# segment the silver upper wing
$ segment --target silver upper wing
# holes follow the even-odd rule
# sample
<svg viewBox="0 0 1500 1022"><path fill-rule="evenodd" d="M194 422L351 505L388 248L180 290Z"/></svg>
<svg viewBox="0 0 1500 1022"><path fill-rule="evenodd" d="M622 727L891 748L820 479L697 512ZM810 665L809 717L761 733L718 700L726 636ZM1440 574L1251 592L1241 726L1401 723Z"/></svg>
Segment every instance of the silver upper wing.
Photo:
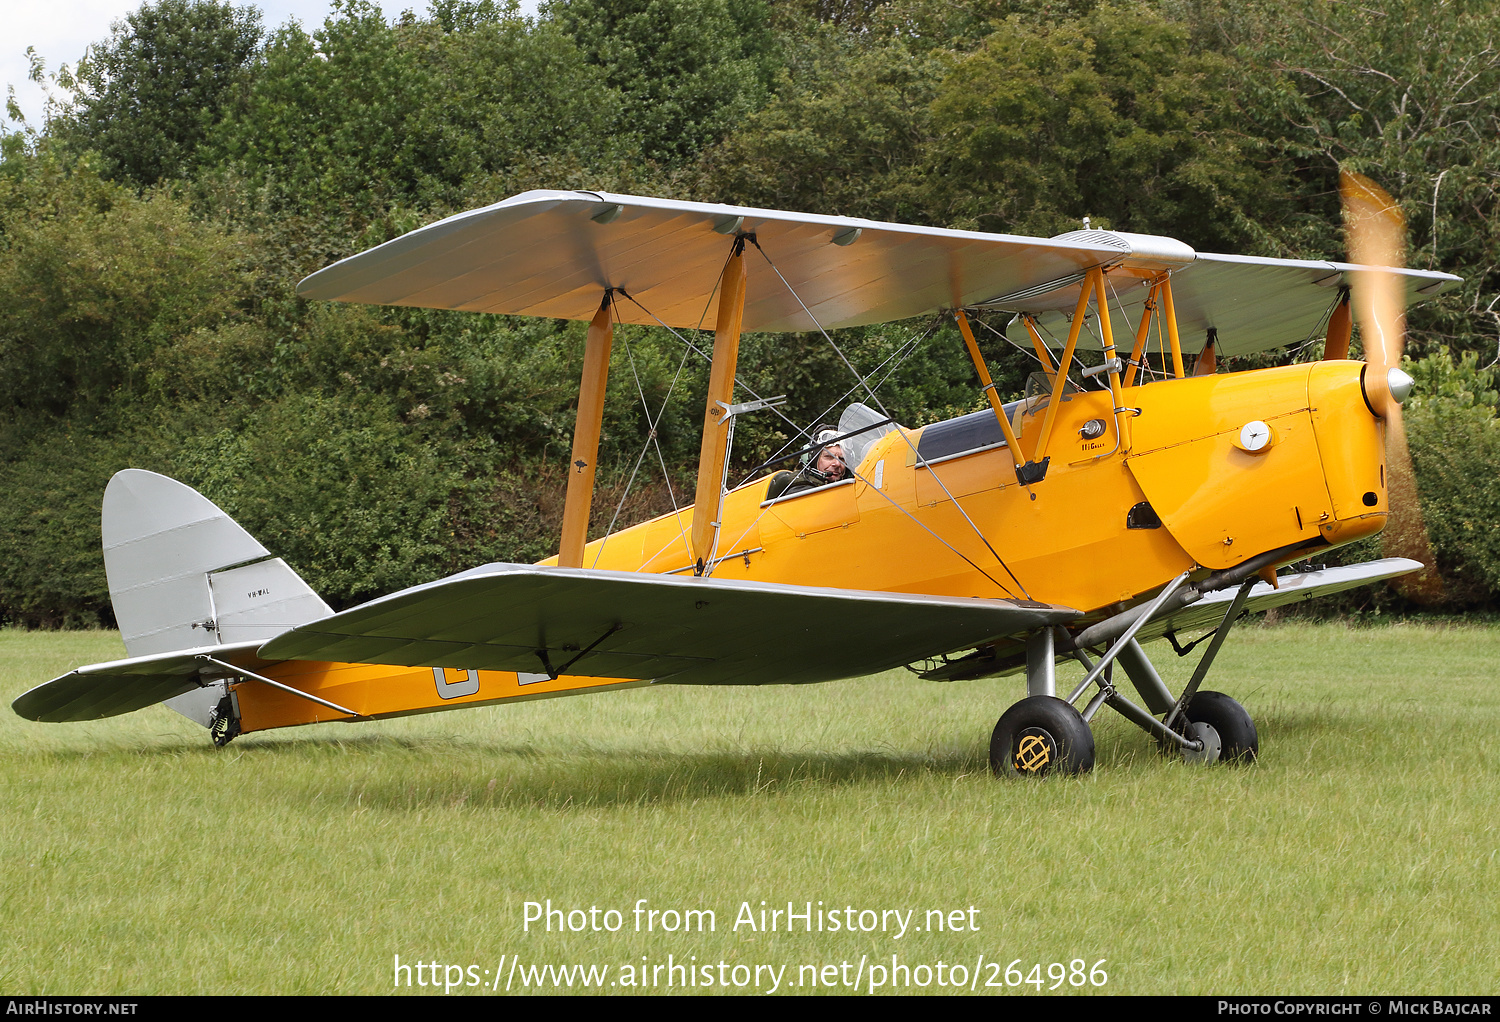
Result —
<svg viewBox="0 0 1500 1022"><path fill-rule="evenodd" d="M738 231L752 234L765 259L753 248L747 251L748 276L744 331L803 331L899 320L981 300L1086 270L1115 254L1109 245L967 232L836 217L591 192L533 191L429 225L328 267L302 280L297 293L306 298L587 320L597 312L605 287L622 288L641 304L619 300L615 313L625 322L691 328L714 323L713 293Z"/></svg>
<svg viewBox="0 0 1500 1022"><path fill-rule="evenodd" d="M615 315L623 322L690 328L713 324L715 288L736 234L752 235L743 328L747 331L807 331L901 320L959 306L1037 313L1044 328L1060 342L1088 269L1105 266L1119 306L1111 311L1116 343L1128 352L1147 292L1141 282L1169 270L1185 349L1197 352L1209 327L1218 331L1220 353L1230 355L1299 343L1316 333L1339 290L1360 268L1349 264L1198 253L1175 239L1102 230L1078 231L1048 239L942 229L857 219L606 193L538 190L444 219L327 267L302 281L297 292L305 298L587 320L598 310L605 288L621 288L632 298L616 302ZM1458 282L1457 276L1429 271L1401 270L1412 298L1428 297ZM1098 348L1097 334L1085 330L1081 347ZM1012 338L1029 346L1023 327L1011 325Z"/></svg>

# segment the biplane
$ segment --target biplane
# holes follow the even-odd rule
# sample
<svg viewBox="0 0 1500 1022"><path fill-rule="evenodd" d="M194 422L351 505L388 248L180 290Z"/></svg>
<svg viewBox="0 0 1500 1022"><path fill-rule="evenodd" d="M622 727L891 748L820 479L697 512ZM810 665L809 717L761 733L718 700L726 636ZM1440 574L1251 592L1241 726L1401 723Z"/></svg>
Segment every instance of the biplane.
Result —
<svg viewBox="0 0 1500 1022"><path fill-rule="evenodd" d="M281 560L191 487L146 471L120 471L103 494L103 550L110 593L129 659L81 667L18 697L14 711L35 721L87 721L164 702L207 727L219 745L239 734L322 721L354 721L658 684L805 684L906 668L937 682L1023 674L1026 693L998 718L989 754L996 773L1031 775L1092 769L1091 719L1106 705L1143 729L1165 750L1199 762L1251 760L1260 746L1251 715L1230 696L1201 688L1220 646L1242 615L1418 570L1410 557L1312 570L1321 552L1381 531L1392 511L1402 403L1413 381L1398 367L1404 307L1454 285L1456 276L1401 267L1402 222L1383 192L1352 178L1345 185L1355 249L1346 263L1204 254L1175 239L1089 228L1048 240L595 192L533 191L426 226L312 274L297 289L304 298L588 321L559 554L537 565L489 563L335 613ZM771 468L731 487L727 473L736 419L781 410L736 382L741 333L833 330L937 315L954 315L988 408L916 429L894 421L866 371L847 363L854 392L830 437L793 422L792 466L833 450L848 471L788 489ZM693 347L709 348L710 371L694 503L593 541L587 535L613 334L619 323L662 326ZM1002 337L1037 360L1024 397L1002 403L969 320L975 312L1008 314ZM1187 686L1174 694L1149 661L1145 644L1208 628L1212 637ZM1215 372L1218 358L1322 341L1317 360L1243 372ZM1086 673L1070 691L1058 688L1058 662L1076 659ZM1365 359L1348 358L1354 321L1360 323Z"/></svg>

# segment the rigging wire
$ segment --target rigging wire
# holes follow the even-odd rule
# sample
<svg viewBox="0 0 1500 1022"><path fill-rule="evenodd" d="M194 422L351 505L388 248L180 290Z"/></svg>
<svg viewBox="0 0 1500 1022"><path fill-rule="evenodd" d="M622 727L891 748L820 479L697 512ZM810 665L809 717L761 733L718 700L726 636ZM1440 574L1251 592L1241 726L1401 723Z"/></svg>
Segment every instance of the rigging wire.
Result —
<svg viewBox="0 0 1500 1022"><path fill-rule="evenodd" d="M666 323L632 296L622 290L623 295L681 342L689 350L711 365L712 361L711 355L705 353L688 338ZM768 406L768 410L773 412L804 437L810 436L806 430L775 406ZM753 399L759 401L764 400L759 394L745 383L737 373L734 384L745 391Z"/></svg>
<svg viewBox="0 0 1500 1022"><path fill-rule="evenodd" d="M916 525L1004 591L1009 592L1007 587L973 560L944 539L916 517L913 513L876 486L872 480L860 474L855 467L848 467L850 477L863 483ZM755 528L776 503L767 501L750 525L730 547L737 547ZM705 570L705 574L712 574L712 568L718 567L716 562L711 568ZM722 559L732 559L733 553Z"/></svg>
<svg viewBox="0 0 1500 1022"><path fill-rule="evenodd" d="M1286 349L1288 354L1293 360L1311 345L1321 339L1326 342L1327 336L1327 327L1334 312L1344 298L1343 289L1338 289L1332 301L1322 314L1319 320L1302 341Z"/></svg>
<svg viewBox="0 0 1500 1022"><path fill-rule="evenodd" d="M883 414L894 421L893 417L863 376L861 376L777 267L751 234L750 240L824 338ZM927 466L931 478L937 482L953 505L1005 571L1029 599L1029 594L992 545L931 466ZM896 430L916 457L918 466L927 465L906 430L898 425ZM986 577L994 581L1003 590L1009 593L1009 589L986 573Z"/></svg>
<svg viewBox="0 0 1500 1022"><path fill-rule="evenodd" d="M1066 343L1060 339L1040 320L1035 321L1041 332L1044 332L1053 343L1047 347L1056 347L1060 353L1066 347ZM1069 377L1065 377L1066 383L1072 386L1074 391L1080 393L1084 392L1084 388L1076 381ZM1078 364L1076 345L1073 360Z"/></svg>
<svg viewBox="0 0 1500 1022"><path fill-rule="evenodd" d="M1034 351L1024 347L1012 339L1004 332L996 328L982 319L976 317L970 322L977 322L992 333L1042 366L1049 376L1056 370L1045 362ZM1045 333L1054 341L1058 340L1043 324L1037 322L1040 331ZM1076 392L1083 389L1069 376L1066 381Z"/></svg>
<svg viewBox="0 0 1500 1022"><path fill-rule="evenodd" d="M851 468L850 473L853 477L866 484L869 489L875 492L941 544L966 562L977 571L992 582L999 588L1009 593L1009 589L1001 582L961 551L945 540L929 527L918 519L908 510L878 487L874 486L873 482ZM1008 574L1010 569L1006 568Z"/></svg>
<svg viewBox="0 0 1500 1022"><path fill-rule="evenodd" d="M929 336L941 322L940 318L934 318L923 332L907 339L890 355L870 372L871 377L889 365L884 374L874 385L877 389L892 376L917 349L918 345ZM861 388L857 384L847 390L811 421L815 423L826 421L827 416ZM798 429L802 437L789 440L770 458L762 463L769 464L779 460L803 439L810 440L812 436L807 431ZM739 484L749 482L748 477ZM889 364L895 359L895 365Z"/></svg>
<svg viewBox="0 0 1500 1022"><path fill-rule="evenodd" d="M683 362L679 366L679 375L689 353L696 354L705 361L712 363L711 357L706 354L688 338L666 323L651 310L646 307L637 299L620 288L619 293L623 295L681 342L684 347ZM767 409L774 412L787 423L800 435L805 438L810 438L810 433L775 406L767 405ZM753 400L762 401L760 395L742 381L737 374L735 384L749 394ZM767 510L762 508L761 513L736 542L740 542L759 522ZM705 574L711 575L718 563L711 557L705 568ZM664 476L668 473L658 444L657 449ZM721 489L727 486L728 459L726 458L725 476L721 481ZM686 532L682 528L679 516L679 532L686 545L688 541ZM716 554L720 537L716 531L714 553ZM648 564L664 551L658 551L647 560ZM700 326L706 315L707 305L700 318ZM728 437L732 444L732 428ZM688 555L691 560L692 553L689 547ZM674 513L677 510L674 497ZM659 423L661 415L659 412L657 420ZM665 411L665 401L661 410ZM667 481L670 493L670 481ZM731 418L731 428L734 423Z"/></svg>
<svg viewBox="0 0 1500 1022"><path fill-rule="evenodd" d="M687 544L687 535L681 524L680 509L676 503L675 494L660 446L657 428L664 414L687 361L689 352L684 350L677 369L654 419L637 370L627 331L621 330L620 334L647 422L647 438L636 461L631 474L594 558L593 566L597 566L599 560L618 520L645 455L651 448L655 448L674 515L678 522L680 535ZM612 309L618 326L625 326L620 320L612 302ZM617 289L621 295L626 293L622 289Z"/></svg>
<svg viewBox="0 0 1500 1022"><path fill-rule="evenodd" d="M862 375L856 370L842 351L823 328L770 258L759 245L752 234L746 236L760 253L812 321L822 335L855 378L857 384L845 392L843 396L826 410L824 415L861 388L873 400L879 409L890 419L889 412L879 398L868 379L890 364L875 386L882 384L913 354L921 342L931 335L942 320L935 318L921 334L916 335L907 341L883 362L870 371L869 377ZM1029 599L1029 594L983 533L949 490L934 470L929 465L928 469L931 476L939 485L957 510L1012 580ZM1010 593L1009 587L982 568L975 562L941 537L883 492L877 489L879 494L909 518L917 525L962 559L1003 591ZM630 301L681 342L684 346L684 362L689 351L711 364L711 357L684 335L669 325L632 295L620 287L617 292ZM802 438L810 438L810 432L775 406L768 408L785 422ZM740 387L755 400L763 400L761 396L736 376L736 385ZM700 329L718 286L716 282L700 318ZM915 447L906 431L898 425L897 430L901 435L904 442L916 453ZM769 508L762 508L760 514L740 538L741 541L759 522ZM857 473L851 466L850 474L869 485L870 481ZM665 477L666 467L658 442L656 447ZM727 486L727 467L726 475L720 486ZM925 461L917 454L919 463L925 465ZM659 422L662 413L660 411L655 421ZM718 546L717 541L714 548L716 553ZM680 362L679 375L683 366ZM627 340L627 354L630 354ZM674 497L674 511L677 510ZM640 389L637 377L638 390ZM676 380L674 376L674 388Z"/></svg>
<svg viewBox="0 0 1500 1022"><path fill-rule="evenodd" d="M1142 376L1149 376L1153 382L1165 375L1164 369L1160 374L1149 362L1149 358L1152 326L1154 322L1158 345L1158 353L1164 367L1167 358L1163 328L1159 312L1159 307L1153 308L1151 304L1150 293L1143 304L1142 317L1150 317L1146 330L1146 341L1142 348L1141 363L1136 366L1138 379ZM1106 277L1111 294L1130 330L1132 355L1134 350L1134 338L1140 324L1139 320L1131 326L1124 303L1120 299L1111 279ZM1150 286L1150 281L1142 282L1142 286Z"/></svg>
<svg viewBox="0 0 1500 1022"><path fill-rule="evenodd" d="M1148 327L1146 343L1143 347L1141 372L1149 375L1152 381L1165 379L1168 354L1168 344L1166 334L1165 314L1162 307L1164 303L1162 291L1158 291L1156 306L1150 311L1151 323ZM1160 370L1150 364L1149 356L1151 341L1151 334L1153 327L1156 335L1158 358ZM1165 285L1170 286L1170 275Z"/></svg>
<svg viewBox="0 0 1500 1022"><path fill-rule="evenodd" d="M1122 365L1130 365L1134 352L1135 337L1139 328L1140 320L1131 325L1127 311L1115 288L1113 280L1105 273L1104 278L1115 303L1121 314L1128 328L1127 335L1130 339L1130 350L1122 360ZM1143 317L1150 315L1150 310L1147 306L1150 300L1149 290L1147 298L1143 304L1142 313ZM1142 363L1146 361L1145 356L1146 350L1143 346L1142 357ZM1119 357L1119 346L1117 342L1116 346L1116 357ZM1148 347L1149 345L1149 323L1147 327ZM1141 286L1149 286L1148 282L1141 282ZM1103 312L1108 315L1108 307ZM1140 367L1136 367L1139 375Z"/></svg>
<svg viewBox="0 0 1500 1022"><path fill-rule="evenodd" d="M683 361L679 363L678 376L680 376L682 369L689 354L696 354L705 361L711 362L711 358L688 338L666 323L651 310L646 307L637 299L622 288L616 289L618 293L630 301L680 341L683 345ZM935 319L925 332L908 340L871 373L878 372L899 355L901 359L887 371L881 382L889 378L892 373L915 351L918 344L929 335L939 322ZM774 406L768 406L768 410L775 412L781 418L803 439L811 439L811 433L806 429L783 413L780 409ZM666 468L663 455L658 441L656 448L664 476L667 482L669 496L672 496L670 478ZM655 428L664 413L666 405L666 399L664 399L662 408L654 421L650 420L648 407L647 412L652 434L647 443L655 440L654 434ZM764 516L768 508L763 508L757 517L734 544L736 545L745 538ZM755 400L762 400L758 394L737 377L736 385L744 390ZM856 390L857 386L845 392L845 396L828 409L825 409L825 414ZM726 458L726 477L721 481L721 485L727 489L728 476L727 478L728 463ZM679 531L682 539L687 542L686 532L682 528L679 518ZM712 569L717 566L716 562L705 569L705 574L712 574ZM673 507L674 513L679 510L673 497ZM661 555L661 550L652 555L651 559ZM700 324L706 316L706 306L705 311L700 318ZM627 355L631 354L627 340L626 340ZM641 390L638 377L637 383L638 393ZM718 537L716 537L715 554L718 547ZM678 378L674 377L673 386L674 389ZM615 514L617 519L620 512L618 507ZM666 398L671 397L671 387ZM642 391L641 398L644 404L645 399ZM619 507L623 507L623 496ZM632 359L632 370L634 373L634 364ZM646 453L643 447L642 456ZM612 519L611 526L611 531L614 523ZM793 439L792 444L798 442ZM732 443L732 430L730 436Z"/></svg>

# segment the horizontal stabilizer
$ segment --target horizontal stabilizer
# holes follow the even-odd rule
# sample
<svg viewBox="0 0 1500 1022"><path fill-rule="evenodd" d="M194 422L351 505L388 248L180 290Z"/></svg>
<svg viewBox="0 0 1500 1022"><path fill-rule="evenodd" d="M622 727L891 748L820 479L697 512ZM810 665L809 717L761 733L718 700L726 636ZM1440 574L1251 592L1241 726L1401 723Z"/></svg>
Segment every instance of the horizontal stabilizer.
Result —
<svg viewBox="0 0 1500 1022"><path fill-rule="evenodd" d="M1420 562L1405 558L1388 558L1347 566L1330 567L1302 573L1278 576L1278 589L1263 581L1253 586L1245 606L1246 611L1261 612L1277 607L1306 601L1419 570L1423 566ZM1232 587L1214 592L1160 619L1149 622L1137 633L1137 640L1144 641L1177 632L1218 625L1238 589Z"/></svg>
<svg viewBox="0 0 1500 1022"><path fill-rule="evenodd" d="M1072 608L1018 601L870 592L611 571L492 564L398 593L291 630L266 643L259 652L270 660L307 659L655 680L694 684L807 683L862 676L1079 617Z"/></svg>
<svg viewBox="0 0 1500 1022"><path fill-rule="evenodd" d="M199 657L207 654L243 667L264 663L255 653L258 642L208 646L131 658L81 667L24 693L12 703L13 710L23 718L44 722L62 722L94 720L131 712L205 687L217 674L205 679L199 670L206 665Z"/></svg>

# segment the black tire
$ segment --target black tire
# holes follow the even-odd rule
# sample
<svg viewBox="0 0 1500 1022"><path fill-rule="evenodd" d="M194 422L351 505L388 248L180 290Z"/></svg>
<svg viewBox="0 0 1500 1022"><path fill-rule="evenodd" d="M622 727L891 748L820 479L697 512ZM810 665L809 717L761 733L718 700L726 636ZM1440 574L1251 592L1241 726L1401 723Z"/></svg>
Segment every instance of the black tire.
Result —
<svg viewBox="0 0 1500 1022"><path fill-rule="evenodd" d="M1214 691L1198 691L1186 711L1188 721L1207 724L1217 730L1221 743L1220 761L1230 763L1252 763L1258 756L1258 734L1250 715L1236 700L1222 693Z"/></svg>
<svg viewBox="0 0 1500 1022"><path fill-rule="evenodd" d="M990 749L990 766L997 776L1045 776L1052 773L1077 774L1092 770L1095 757L1095 746L1090 728L1073 706L1057 697L1037 695L1021 700L1008 709L1000 718L993 733Z"/></svg>

